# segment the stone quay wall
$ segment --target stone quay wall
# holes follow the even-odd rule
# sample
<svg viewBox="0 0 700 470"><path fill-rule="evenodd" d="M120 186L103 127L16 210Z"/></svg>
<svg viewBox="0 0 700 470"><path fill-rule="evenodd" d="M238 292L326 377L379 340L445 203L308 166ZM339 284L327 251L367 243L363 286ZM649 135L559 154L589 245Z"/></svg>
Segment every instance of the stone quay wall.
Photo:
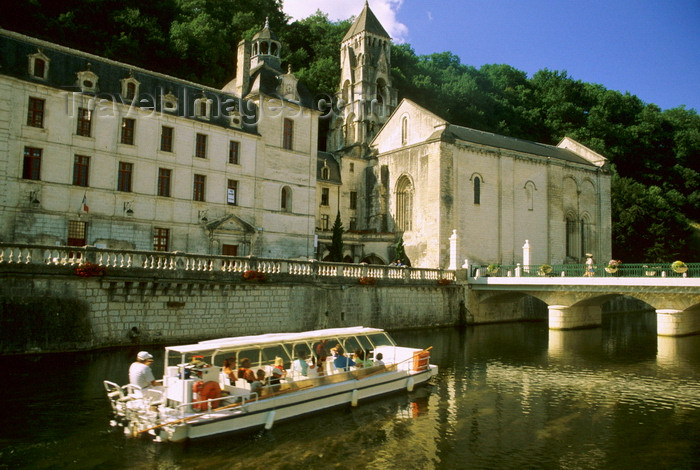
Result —
<svg viewBox="0 0 700 470"><path fill-rule="evenodd" d="M219 337L361 325L392 330L456 325L460 320L460 311L464 297L463 286L453 282L445 283L444 277L403 275L381 278L333 276L268 272L264 282L244 279L244 272L196 269L190 270L155 270L151 268L109 266L83 277L76 274L76 269L86 263L48 263L42 262L0 262L0 354L81 350L140 344L186 343Z"/></svg>

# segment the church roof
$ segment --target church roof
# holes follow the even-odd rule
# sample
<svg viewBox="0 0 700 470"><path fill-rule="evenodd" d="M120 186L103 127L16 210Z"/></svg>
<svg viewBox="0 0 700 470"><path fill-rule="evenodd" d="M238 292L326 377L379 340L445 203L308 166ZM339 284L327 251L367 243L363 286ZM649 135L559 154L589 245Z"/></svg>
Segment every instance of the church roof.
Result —
<svg viewBox="0 0 700 470"><path fill-rule="evenodd" d="M478 144L495 148L499 148L562 160L580 164L591 165L590 161L567 149L526 140L496 134L465 127L449 124L444 132L442 136L443 139L453 137L459 140Z"/></svg>
<svg viewBox="0 0 700 470"><path fill-rule="evenodd" d="M362 32L368 32L378 36L384 37L390 39L390 35L386 31L369 7L368 2L365 2L365 5L361 13L355 21L342 40L343 42Z"/></svg>

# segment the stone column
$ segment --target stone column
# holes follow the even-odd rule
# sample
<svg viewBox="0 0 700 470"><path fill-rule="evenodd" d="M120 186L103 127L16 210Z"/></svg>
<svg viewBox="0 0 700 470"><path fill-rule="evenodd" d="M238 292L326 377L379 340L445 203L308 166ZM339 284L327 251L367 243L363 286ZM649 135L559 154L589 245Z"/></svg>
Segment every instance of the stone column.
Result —
<svg viewBox="0 0 700 470"><path fill-rule="evenodd" d="M676 309L657 309L657 335L662 336L680 336L694 334L700 332L700 314Z"/></svg>
<svg viewBox="0 0 700 470"><path fill-rule="evenodd" d="M549 329L562 330L597 327L602 324L602 314L600 306L595 305L574 307L562 305L548 305Z"/></svg>
<svg viewBox="0 0 700 470"><path fill-rule="evenodd" d="M458 242L458 238L456 232L456 228L452 234L450 238L450 261L449 265L448 270L453 270L453 271L457 269L457 260Z"/></svg>
<svg viewBox="0 0 700 470"><path fill-rule="evenodd" d="M524 272L529 273L530 271L529 265L531 264L531 259L530 254L531 256L531 251L529 241L530 240L526 240L525 243L522 248L523 248L523 266Z"/></svg>

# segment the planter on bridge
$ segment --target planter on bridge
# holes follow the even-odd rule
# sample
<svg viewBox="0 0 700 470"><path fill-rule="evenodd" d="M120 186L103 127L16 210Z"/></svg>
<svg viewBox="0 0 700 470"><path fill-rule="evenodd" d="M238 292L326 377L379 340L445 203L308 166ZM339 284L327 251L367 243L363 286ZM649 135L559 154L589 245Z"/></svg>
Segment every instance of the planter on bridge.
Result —
<svg viewBox="0 0 700 470"><path fill-rule="evenodd" d="M680 261L674 261L671 265L672 270L677 273L682 274L682 273L686 273L688 269L687 265L684 262Z"/></svg>

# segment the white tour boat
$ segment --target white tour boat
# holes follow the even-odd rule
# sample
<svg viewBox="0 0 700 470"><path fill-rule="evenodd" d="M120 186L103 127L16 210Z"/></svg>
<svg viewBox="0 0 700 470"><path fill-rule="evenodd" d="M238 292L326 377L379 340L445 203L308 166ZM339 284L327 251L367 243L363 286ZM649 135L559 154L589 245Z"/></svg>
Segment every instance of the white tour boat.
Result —
<svg viewBox="0 0 700 470"><path fill-rule="evenodd" d="M103 381L114 413L113 425L122 425L128 435L151 434L157 440L179 441L229 432L263 428L270 429L275 422L334 407L349 404L356 406L360 400L403 390L412 391L415 386L437 375L438 367L429 363L430 347L424 350L397 346L393 339L382 329L351 327L292 333L280 333L217 339L186 345L165 347L163 386L141 390L138 386L130 384L121 387L113 382ZM259 383L250 383L242 377L247 373L239 368L248 362L253 373L264 371L266 379ZM344 360L335 358L338 344L344 349L347 358L357 360L357 365L345 368L335 366ZM235 380L223 372L223 362L237 360Z"/></svg>

